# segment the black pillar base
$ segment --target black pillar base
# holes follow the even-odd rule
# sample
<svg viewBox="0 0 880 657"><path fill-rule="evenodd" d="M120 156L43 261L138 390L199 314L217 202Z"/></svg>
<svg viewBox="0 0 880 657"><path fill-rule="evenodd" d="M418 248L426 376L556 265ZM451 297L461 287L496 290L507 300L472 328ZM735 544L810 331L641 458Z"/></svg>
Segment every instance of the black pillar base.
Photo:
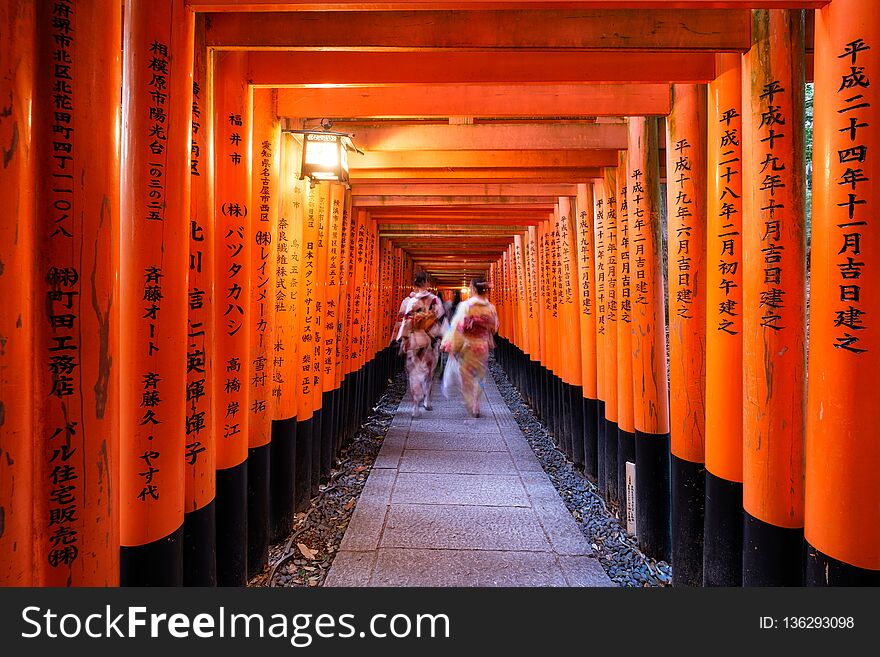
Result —
<svg viewBox="0 0 880 657"><path fill-rule="evenodd" d="M163 538L138 546L121 546L120 551L120 586L181 586L183 582L183 525Z"/></svg>
<svg viewBox="0 0 880 657"><path fill-rule="evenodd" d="M598 432L599 404L598 400L592 399L584 398L582 402L583 412L583 437L582 435L584 458L584 473L587 478L596 483L598 479Z"/></svg>
<svg viewBox="0 0 880 657"><path fill-rule="evenodd" d="M605 472L606 490L605 494L606 498L611 504L618 505L620 502L618 495L618 426L616 422L605 418Z"/></svg>
<svg viewBox="0 0 880 657"><path fill-rule="evenodd" d="M571 434L570 438L572 453L572 461L576 468L583 471L585 464L584 439L584 425L583 388L580 386L569 385L569 403L571 422Z"/></svg>
<svg viewBox="0 0 880 657"><path fill-rule="evenodd" d="M608 488L606 464L607 456L606 451L607 443L605 429L605 419L604 415L605 409L605 404L604 400L597 400L597 479L599 490L607 499L607 488Z"/></svg>
<svg viewBox="0 0 880 657"><path fill-rule="evenodd" d="M742 587L743 543L743 486L741 482L730 481L714 475L706 470L704 541L703 583L706 587Z"/></svg>
<svg viewBox="0 0 880 657"><path fill-rule="evenodd" d="M620 507L620 517L625 527L628 512L626 470L626 466L627 462L636 463L635 445L635 433L622 429L618 424L617 431L617 494Z"/></svg>
<svg viewBox="0 0 880 657"><path fill-rule="evenodd" d="M323 413L321 408L313 411L311 439L312 440L311 455L311 470L310 493L311 497L317 496L321 480L321 464L322 448L323 426Z"/></svg>
<svg viewBox="0 0 880 657"><path fill-rule="evenodd" d="M670 498L671 490L670 479L669 434L650 434L636 430L636 518L637 534L641 547L647 555L659 560L669 561L671 554Z"/></svg>
<svg viewBox="0 0 880 657"><path fill-rule="evenodd" d="M335 394L331 391L327 391L323 393L322 404L324 419L322 429L321 476L321 482L329 481L332 469L334 453L334 445L335 401Z"/></svg>
<svg viewBox="0 0 880 657"><path fill-rule="evenodd" d="M880 570L873 570L861 568L841 561L827 555L807 543L806 572L806 582L807 586L864 587L880 587Z"/></svg>
<svg viewBox="0 0 880 657"><path fill-rule="evenodd" d="M671 461L672 504L672 549L673 585L683 587L701 587L703 583L703 559L705 488L705 464L686 461L672 454Z"/></svg>
<svg viewBox="0 0 880 657"><path fill-rule="evenodd" d="M296 431L295 466L295 493L294 508L295 512L300 512L305 510L309 507L311 498L311 474L312 452L312 439L311 435L313 422L311 417L306 420L297 422Z"/></svg>
<svg viewBox="0 0 880 657"><path fill-rule="evenodd" d="M274 543L283 540L290 532L293 527L296 472L296 416L288 419L272 421L272 435L270 461L270 540Z"/></svg>
<svg viewBox="0 0 880 657"><path fill-rule="evenodd" d="M261 446L249 449L247 463L247 578L249 579L261 571L268 562L269 532L270 466L271 442Z"/></svg>
<svg viewBox="0 0 880 657"><path fill-rule="evenodd" d="M760 587L802 586L804 577L805 542L802 528L787 528L776 526L761 520L744 511L743 554L743 586Z"/></svg>
<svg viewBox="0 0 880 657"><path fill-rule="evenodd" d="M183 536L183 586L216 586L216 528L215 501L213 500L199 509L186 513L184 517Z"/></svg>
<svg viewBox="0 0 880 657"><path fill-rule="evenodd" d="M218 586L245 586L247 579L247 545L248 529L247 525L248 463L247 460L233 467L216 471L217 578Z"/></svg>

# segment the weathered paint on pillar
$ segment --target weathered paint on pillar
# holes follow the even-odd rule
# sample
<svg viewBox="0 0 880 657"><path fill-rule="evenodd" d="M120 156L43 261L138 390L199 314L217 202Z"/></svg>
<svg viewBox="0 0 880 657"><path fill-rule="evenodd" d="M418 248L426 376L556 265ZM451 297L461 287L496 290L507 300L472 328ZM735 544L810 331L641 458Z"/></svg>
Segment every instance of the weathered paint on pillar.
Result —
<svg viewBox="0 0 880 657"><path fill-rule="evenodd" d="M626 151L619 151L616 184L616 196L618 203L616 241L617 265L617 351L616 355L618 412L617 459L618 499L621 511L620 516L628 533L635 533L635 506L633 481L635 462L635 427L634 423L632 329L632 265L630 257L631 232L629 220L628 188L629 175Z"/></svg>
<svg viewBox="0 0 880 657"><path fill-rule="evenodd" d="M633 318L633 371L636 439L636 522L639 541L646 553L658 559L668 559L670 554L670 537L669 423L665 323L664 315L658 134L657 119L632 116L629 120L629 164L631 181L628 200L630 231L630 259L633 272L632 290Z"/></svg>
<svg viewBox="0 0 880 657"><path fill-rule="evenodd" d="M578 291L578 305L580 316L581 363L583 392L585 475L596 482L597 472L597 428L598 414L596 321L596 279L594 245L594 203L592 183L578 183L576 233L577 247Z"/></svg>
<svg viewBox="0 0 880 657"><path fill-rule="evenodd" d="M708 87L708 182L707 213L706 356L705 447L706 481L703 572L705 586L740 586L742 582L742 535L743 531L742 478L743 409L742 404L742 305L743 283L742 216L743 174L742 147L742 54L720 55L720 74Z"/></svg>
<svg viewBox="0 0 880 657"><path fill-rule="evenodd" d="M34 513L33 483L34 447L33 387L34 291L33 253L35 232L35 152L32 105L36 89L36 4L27 0L0 3L0 96L5 111L0 112L0 146L4 154L4 166L0 182L0 197L6 201L8 214L0 224L0 296L4 301L0 308L0 517L3 525L0 531L0 586L29 586L33 584L35 553L33 543Z"/></svg>
<svg viewBox="0 0 880 657"><path fill-rule="evenodd" d="M804 11L754 10L751 51L744 57L743 167L744 249L743 301L744 443L744 547L743 584L753 586L798 585L802 582L804 482L805 383L805 254L804 211L805 200L804 123Z"/></svg>
<svg viewBox="0 0 880 657"><path fill-rule="evenodd" d="M606 330L604 338L605 412L605 452L606 498L613 503L619 504L618 489L618 349L618 323L619 305L617 285L618 275L617 231L618 225L617 168L605 168L604 183L604 235L605 255L604 259L605 285L605 326Z"/></svg>
<svg viewBox="0 0 880 657"><path fill-rule="evenodd" d="M184 585L205 586L216 584L216 521L215 508L216 484L216 456L213 382L214 362L214 254L213 119L210 58L204 40L205 25L203 16L197 16L195 24L190 170L191 188L190 199L188 297L188 334L186 358L185 431L186 437L185 452Z"/></svg>
<svg viewBox="0 0 880 657"><path fill-rule="evenodd" d="M250 335L252 331L250 306L252 237L251 232L254 210L251 200L251 107L248 94L246 53L235 51L215 51L213 83L215 188L215 341L216 353L214 382L216 398L215 431L217 446L217 579L220 586L240 586L246 582L247 550L247 463L250 419L249 392L251 372Z"/></svg>
<svg viewBox="0 0 880 657"><path fill-rule="evenodd" d="M705 488L704 439L705 434L706 296L707 91L705 85L673 85L673 108L666 121L668 247L670 418L672 495L672 542L673 584L679 586L701 586L703 581L703 547Z"/></svg>
<svg viewBox="0 0 880 657"><path fill-rule="evenodd" d="M880 279L876 240L880 234L880 193L876 190L880 174L880 96L877 91L880 78L880 8L877 3L861 0L839 0L816 12L815 77L814 190L810 332L809 389L806 448L806 495L805 532L808 545L807 583L813 585L879 585L880 576L880 443L877 439L880 415L877 393L877 373L880 362L880 341L877 337L880 298L870 287Z"/></svg>
<svg viewBox="0 0 880 657"><path fill-rule="evenodd" d="M187 280L189 260L193 36L194 18L181 0L134 0L126 3L124 25L122 207L120 280L121 322L120 360L121 534L121 582L130 585L181 585L185 487L185 417L187 330ZM116 31L104 24L100 28L106 35Z"/></svg>

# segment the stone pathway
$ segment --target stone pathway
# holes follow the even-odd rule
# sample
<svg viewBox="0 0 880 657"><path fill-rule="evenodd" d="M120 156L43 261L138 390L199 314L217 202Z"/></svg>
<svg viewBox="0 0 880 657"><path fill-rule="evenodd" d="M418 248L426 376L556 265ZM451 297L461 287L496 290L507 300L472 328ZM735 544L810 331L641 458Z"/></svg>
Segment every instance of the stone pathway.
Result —
<svg viewBox="0 0 880 657"><path fill-rule="evenodd" d="M591 548L550 481L501 398L493 380L487 378L481 418L470 418L459 399L446 400L437 392L433 410L411 420L412 402L406 398L400 405L356 507L324 586L609 586L613 585L591 552Z"/></svg>

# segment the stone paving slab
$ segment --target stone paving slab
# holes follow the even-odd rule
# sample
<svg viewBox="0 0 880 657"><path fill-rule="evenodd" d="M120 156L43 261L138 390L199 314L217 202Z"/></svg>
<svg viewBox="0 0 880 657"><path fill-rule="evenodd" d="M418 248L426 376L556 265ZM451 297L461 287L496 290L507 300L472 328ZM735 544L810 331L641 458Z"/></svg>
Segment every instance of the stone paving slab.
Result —
<svg viewBox="0 0 880 657"><path fill-rule="evenodd" d="M408 449L399 464L399 472L406 472L473 474L517 474L518 472L509 453L500 451L450 450L428 450Z"/></svg>
<svg viewBox="0 0 880 657"><path fill-rule="evenodd" d="M450 474L400 472L397 477L391 501L392 504L435 504L481 506L505 506L530 507L530 501L517 475L470 474Z"/></svg>
<svg viewBox="0 0 880 657"><path fill-rule="evenodd" d="M412 400L401 402L372 469L324 586L612 586L611 582L593 555L589 544L547 476L497 390L491 378L485 384L480 418L471 418L459 399L444 399L436 389L432 411L422 410L419 417L411 418Z"/></svg>
<svg viewBox="0 0 880 657"><path fill-rule="evenodd" d="M564 586L568 583L565 573L552 553L544 552L503 551L395 549L379 549L371 586L396 586L445 587L460 586L462 582L468 582L470 586L533 586L537 587Z"/></svg>
<svg viewBox="0 0 880 657"><path fill-rule="evenodd" d="M550 551L551 547L538 519L531 508L442 505L396 504L391 506L380 542L379 547L416 548L437 548L454 549Z"/></svg>

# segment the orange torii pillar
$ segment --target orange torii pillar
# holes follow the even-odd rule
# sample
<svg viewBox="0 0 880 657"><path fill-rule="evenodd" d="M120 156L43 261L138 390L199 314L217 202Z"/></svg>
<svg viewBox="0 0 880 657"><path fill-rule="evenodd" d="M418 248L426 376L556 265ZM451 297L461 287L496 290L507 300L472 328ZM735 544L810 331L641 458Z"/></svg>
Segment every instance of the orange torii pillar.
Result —
<svg viewBox="0 0 880 657"><path fill-rule="evenodd" d="M318 451L313 453L313 467L319 475L316 481L313 477L314 486L313 493L317 494L319 484L328 481L330 474L330 452L332 445L329 429L332 425L329 408L327 404L327 378L323 371L322 349L326 332L324 321L326 312L327 278L326 272L329 228L330 200L330 183L323 182L315 185L312 190L318 192L315 208L315 218L318 234L314 296L315 302L315 317L313 326L312 359L312 382L315 399L315 423L316 431L313 435Z"/></svg>
<svg viewBox="0 0 880 657"><path fill-rule="evenodd" d="M299 180L291 184L291 180L299 176L301 152L292 134L287 134L283 146L283 159L286 164L285 184L282 191L287 222L287 231L289 243L288 287L289 303L288 307L290 336L286 341L285 362L289 364L282 366L285 380L292 389L292 394L295 401L294 415L296 419L295 440L295 491L294 505L295 511L299 512L308 508L311 498L312 446L312 399L302 382L301 362L306 355L308 345L302 340L303 332L302 325L305 309L303 302L304 296L303 256L304 232L307 198L307 183Z"/></svg>
<svg viewBox="0 0 880 657"><path fill-rule="evenodd" d="M708 167L706 241L706 327L705 460L706 465L703 579L705 586L740 586L742 582L742 535L743 531L742 478L743 409L742 402L742 128L742 56L738 54L720 55L720 74L708 87Z"/></svg>
<svg viewBox="0 0 880 657"><path fill-rule="evenodd" d="M185 471L184 562L183 581L186 586L211 586L216 584L216 517L215 513L216 477L215 409L213 389L214 363L214 206L213 169L211 140L213 133L213 115L209 82L209 53L204 41L205 25L203 16L196 16L195 31L190 169L191 186L190 205L188 293L188 325L186 365L185 428Z"/></svg>
<svg viewBox="0 0 880 657"><path fill-rule="evenodd" d="M271 149L268 209L277 222L271 232L275 248L275 279L272 285L272 298L274 318L270 349L271 379L270 402L272 429L270 464L270 539L274 544L290 534L294 519L296 471L296 401L293 374L296 351L294 333L296 280L293 275L292 238L290 225L294 196L288 192L296 175L296 167L291 148L285 148L284 143L292 135L282 135L274 126L278 133L273 132L269 141ZM255 123L255 144L259 127ZM255 106L255 117L259 116Z"/></svg>
<svg viewBox="0 0 880 657"><path fill-rule="evenodd" d="M593 185L589 183L579 183L577 189L577 218L575 224L577 256L579 323L581 348L583 433L582 437L584 456L584 474L594 482L597 477L597 449L598 417L596 326L595 268L593 220L594 214Z"/></svg>
<svg viewBox="0 0 880 657"><path fill-rule="evenodd" d="M34 288L33 253L35 224L34 135L31 106L35 94L36 44L36 4L28 0L0 2L0 25L7 29L0 45L0 95L4 100L4 112L0 114L0 142L6 150L5 168L0 179L0 193L6 201L8 214L0 224L0 296L4 301L0 308L0 415L3 419L0 428L0 510L4 524L0 539L0 586L31 586L34 582L35 554L33 540L35 498L33 494L34 436L33 400ZM44 560L37 556L37 564Z"/></svg>
<svg viewBox="0 0 880 657"><path fill-rule="evenodd" d="M605 284L605 333L604 337L605 413L605 459L604 463L606 487L605 491L606 499L613 504L619 504L618 490L618 323L617 272L618 268L617 245L617 169L609 167L605 169L604 182L605 197L604 212L605 254L604 258Z"/></svg>
<svg viewBox="0 0 880 657"><path fill-rule="evenodd" d="M595 180L593 184L595 208L594 239L595 251L596 291L596 366L597 392L597 427L596 450L597 467L596 482L600 491L605 492L607 488L605 464L606 458L605 405L606 394L605 367L606 334L605 259L606 248L605 221L605 178Z"/></svg>
<svg viewBox="0 0 880 657"><path fill-rule="evenodd" d="M549 336L549 316L552 302L548 286L548 263L547 238L545 226L547 221L539 223L536 227L537 233L538 261L539 298L539 332L541 343L540 382L539 386L538 405L539 415L549 427L550 391L550 384L551 376L549 372L550 348L549 343L553 341Z"/></svg>
<svg viewBox="0 0 880 657"><path fill-rule="evenodd" d="M251 242L250 331L250 375L247 383L249 420L248 459L248 577L254 577L267 562L270 537L270 489L272 422L271 403L272 343L275 319L273 298L275 281L278 183L278 148L280 140L280 124L276 115L273 89L249 88L252 111L251 162L251 217L249 238Z"/></svg>
<svg viewBox="0 0 880 657"><path fill-rule="evenodd" d="M528 290L529 352L529 358L528 387L526 397L533 408L538 406L540 383L540 365L542 356L540 322L541 307L540 302L540 295L538 236L536 226L529 226L526 235L526 264Z"/></svg>
<svg viewBox="0 0 880 657"><path fill-rule="evenodd" d="M215 349L214 383L216 398L215 428L216 456L217 581L220 586L240 586L246 582L247 566L248 447L251 416L248 391L251 383L250 335L251 329L250 289L253 282L251 259L253 237L251 231L252 215L250 166L251 132L251 114L246 73L247 53L235 51L215 51L213 97L214 122L215 200Z"/></svg>
<svg viewBox="0 0 880 657"><path fill-rule="evenodd" d="M744 254L743 299L744 455L744 512L743 584L750 586L800 585L803 577L804 445L805 419L805 277L804 46L804 12L800 10L754 10L751 51L744 57L743 168L744 209L743 250Z"/></svg>
<svg viewBox="0 0 880 657"><path fill-rule="evenodd" d="M552 308L551 317L553 325L554 356L555 360L553 366L555 403L552 415L554 420L554 432L557 444L567 458L571 459L570 422L566 381L566 363L563 357L561 340L564 333L564 304L562 284L563 277L562 268L561 231L560 227L561 209L557 201L549 227L550 233L550 254L552 266Z"/></svg>
<svg viewBox="0 0 880 657"><path fill-rule="evenodd" d="M340 435L338 439L341 447L345 447L352 436L353 375L351 369L349 356L350 352L352 308L353 274L354 261L353 236L355 221L350 194L346 200L341 221L340 248L341 302L339 311L340 323L340 335L337 342L338 352L337 358L342 379L340 390ZM398 266L402 268L402 257L399 256ZM394 299L399 298L399 292L395 292Z"/></svg>
<svg viewBox="0 0 880 657"><path fill-rule="evenodd" d="M527 385L527 366L529 362L530 346L530 310L527 265L526 243L523 234L519 233L514 236L514 253L518 302L518 318L522 335L515 354L516 359L515 374L518 388L521 392L525 392Z"/></svg>
<svg viewBox="0 0 880 657"><path fill-rule="evenodd" d="M328 432L328 441L331 460L336 458L340 447L341 405L341 386L342 378L340 369L339 344L341 337L340 314L342 302L342 232L346 203L346 194L343 184L332 184L331 189L327 264L327 292L325 319L325 339L322 348L322 365L329 387L327 404L330 411L331 422Z"/></svg>
<svg viewBox="0 0 880 657"><path fill-rule="evenodd" d="M815 89L814 192L809 379L809 397L807 410L805 531L808 548L806 573L808 585L827 586L880 585L880 442L877 438L880 415L877 388L877 372L880 367L880 341L877 337L880 299L869 287L880 275L873 240L880 236L880 191L880 93L880 5L866 0L836 0L816 13L816 70Z"/></svg>
<svg viewBox="0 0 880 657"><path fill-rule="evenodd" d="M569 430L570 458L578 469L584 468L584 454L583 377L581 367L580 310L579 280L577 267L576 208L570 197L559 197L560 216L559 220L562 281L563 323L563 336L568 347L563 361L566 368L567 412L570 419Z"/></svg>
<svg viewBox="0 0 880 657"><path fill-rule="evenodd" d="M120 429L121 584L128 585L178 585L182 583L185 482L185 418L188 298L187 283L189 261L193 36L194 20L183 0L133 0L125 4L124 61L122 116L123 151L119 281L120 297ZM104 24L100 29L105 36L116 31Z"/></svg>
<svg viewBox="0 0 880 657"><path fill-rule="evenodd" d="M299 277L299 305L297 338L299 342L298 365L298 390L303 407L299 413L307 427L304 435L308 437L310 443L309 452L310 457L309 470L308 494L309 500L318 493L320 476L321 436L320 414L316 404L314 365L314 345L316 332L315 325L317 321L316 307L318 279L319 226L318 206L319 185L308 186L305 191L305 210L302 224Z"/></svg>
<svg viewBox="0 0 880 657"><path fill-rule="evenodd" d="M565 444L565 429L566 419L564 413L561 372L561 337L559 312L560 284L560 276L557 230L555 218L559 210L557 204L554 213L546 223L546 244L548 256L547 285L549 307L547 319L547 329L550 379L549 384L551 403L548 413L548 418L558 448L567 454Z"/></svg>
<svg viewBox="0 0 880 657"><path fill-rule="evenodd" d="M664 311L658 135L658 123L656 118L630 117L629 122L629 140L628 155L630 174L630 187L628 196L633 326L632 339L636 442L636 531L644 551L655 558L668 560L670 553L670 479L668 389Z"/></svg>
<svg viewBox="0 0 880 657"><path fill-rule="evenodd" d="M626 151L619 151L618 158L616 195L618 203L616 240L617 256L617 293L618 297L617 328L617 351L616 355L618 415L617 432L617 468L618 498L620 506L620 517L624 520L627 533L635 534L634 478L635 474L635 434L633 388L632 319L632 269L630 257L631 230L629 220L628 193L629 171Z"/></svg>
<svg viewBox="0 0 880 657"><path fill-rule="evenodd" d="M707 91L705 85L673 85L673 108L666 120L668 273L671 474L672 496L672 548L673 584L677 586L702 586L705 489L704 440L705 433L706 293Z"/></svg>
<svg viewBox="0 0 880 657"><path fill-rule="evenodd" d="M0 566L1 583L47 586L117 586L119 533L118 480L118 290L116 279L119 220L119 111L121 10L118 6L81 7L69 2L34 3L35 9L7 2L3 39L3 107L0 128L4 137L2 183L10 214L4 215L0 283L4 291L0 361L0 553L9 559ZM18 572L5 572L8 565L23 568ZM14 46L31 50L9 52Z"/></svg>

